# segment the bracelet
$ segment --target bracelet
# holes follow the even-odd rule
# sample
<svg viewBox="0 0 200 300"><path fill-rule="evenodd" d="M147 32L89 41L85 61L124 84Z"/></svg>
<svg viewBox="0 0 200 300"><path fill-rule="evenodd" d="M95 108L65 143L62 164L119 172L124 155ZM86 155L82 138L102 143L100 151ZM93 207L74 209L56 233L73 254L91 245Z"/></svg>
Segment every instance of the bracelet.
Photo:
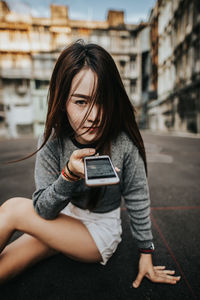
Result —
<svg viewBox="0 0 200 300"><path fill-rule="evenodd" d="M145 254L150 254L154 252L156 250L150 249L139 249L139 252Z"/></svg>
<svg viewBox="0 0 200 300"><path fill-rule="evenodd" d="M75 174L70 170L68 165L69 161L69 159L66 164L66 167L70 175L78 179L80 179L80 177Z"/></svg>
<svg viewBox="0 0 200 300"><path fill-rule="evenodd" d="M153 253L155 249L154 243L152 242L150 242L150 246L146 248L139 248L139 251L140 253L149 254Z"/></svg>
<svg viewBox="0 0 200 300"><path fill-rule="evenodd" d="M155 249L155 247L152 241L151 244L148 248L139 248L139 251L140 253L149 254L153 253Z"/></svg>
<svg viewBox="0 0 200 300"><path fill-rule="evenodd" d="M75 179L68 176L63 167L61 174L62 172L62 174L67 180L71 182L76 181L79 179Z"/></svg>

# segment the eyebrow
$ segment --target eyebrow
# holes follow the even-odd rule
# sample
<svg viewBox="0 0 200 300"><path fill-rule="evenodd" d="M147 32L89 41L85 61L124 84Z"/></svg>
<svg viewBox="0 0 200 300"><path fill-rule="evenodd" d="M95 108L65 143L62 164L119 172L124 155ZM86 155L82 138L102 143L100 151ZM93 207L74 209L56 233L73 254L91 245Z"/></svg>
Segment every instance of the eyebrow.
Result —
<svg viewBox="0 0 200 300"><path fill-rule="evenodd" d="M91 99L91 97L87 95L82 94L78 94L74 93L76 94L72 94L71 97L77 97L89 100Z"/></svg>

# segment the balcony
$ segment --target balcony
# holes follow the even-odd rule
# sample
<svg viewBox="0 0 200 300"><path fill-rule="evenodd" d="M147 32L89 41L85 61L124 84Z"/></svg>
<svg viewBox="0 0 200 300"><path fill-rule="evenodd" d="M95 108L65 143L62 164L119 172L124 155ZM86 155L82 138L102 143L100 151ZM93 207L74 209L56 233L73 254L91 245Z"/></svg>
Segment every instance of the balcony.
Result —
<svg viewBox="0 0 200 300"><path fill-rule="evenodd" d="M32 73L30 68L0 68L0 77L5 78L15 79L18 78L22 79L25 78L31 78L31 73Z"/></svg>
<svg viewBox="0 0 200 300"><path fill-rule="evenodd" d="M53 67L51 68L46 69L38 68L34 68L33 72L32 74L33 78L37 79L46 80L50 80L51 75L52 73Z"/></svg>

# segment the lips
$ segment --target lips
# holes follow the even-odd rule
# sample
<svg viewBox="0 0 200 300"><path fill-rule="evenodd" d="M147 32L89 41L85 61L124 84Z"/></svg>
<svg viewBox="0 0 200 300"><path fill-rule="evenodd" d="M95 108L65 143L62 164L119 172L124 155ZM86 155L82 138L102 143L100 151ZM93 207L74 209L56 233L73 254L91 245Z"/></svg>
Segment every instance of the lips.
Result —
<svg viewBox="0 0 200 300"><path fill-rule="evenodd" d="M92 134L97 133L97 132L99 129L99 127L91 127L93 128L89 127L85 127L86 129L90 129L88 131L88 133Z"/></svg>

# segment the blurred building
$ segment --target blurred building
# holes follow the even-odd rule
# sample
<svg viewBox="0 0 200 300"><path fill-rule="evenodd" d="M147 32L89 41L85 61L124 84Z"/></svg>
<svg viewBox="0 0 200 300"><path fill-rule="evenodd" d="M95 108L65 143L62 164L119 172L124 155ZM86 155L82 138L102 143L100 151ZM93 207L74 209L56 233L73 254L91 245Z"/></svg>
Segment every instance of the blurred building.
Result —
<svg viewBox="0 0 200 300"><path fill-rule="evenodd" d="M154 130L157 130L158 126L157 121L158 118L156 108L154 110L153 108L149 109L151 107L151 103L157 100L158 75L158 3L157 1L154 7L155 8L152 8L149 19L150 35L150 57L151 61L150 66L151 69L150 74L149 95L149 100L147 106L147 125L145 126L149 127Z"/></svg>
<svg viewBox="0 0 200 300"><path fill-rule="evenodd" d="M124 23L124 11L108 11L107 19L104 21L93 21L71 20L68 15L68 8L65 6L51 5L51 14L50 18L36 18L29 15L20 15L10 10L5 1L0 1L0 135L5 135L13 137L17 137L26 134L33 134L37 136L43 129L47 108L47 94L50 77L56 60L61 50L70 43L80 38L84 39L87 42L94 42L104 47L111 54L115 61L119 70L127 92L139 112L138 119L141 113L142 85L142 72L141 61L147 60L145 47L142 47L140 41L141 37L140 32L146 28L146 24L133 25ZM142 36L145 40L145 31Z"/></svg>
<svg viewBox="0 0 200 300"><path fill-rule="evenodd" d="M158 0L156 5L151 13L149 21L151 25L152 61L152 70L150 96L150 100L148 106L149 127L153 130L170 131L178 131L200 133L200 0L176 0L172 1L166 0Z"/></svg>
<svg viewBox="0 0 200 300"><path fill-rule="evenodd" d="M148 121L147 117L148 117L147 107L149 102L150 96L149 89L150 91L151 75L151 66L150 37L150 27L147 23L146 25L143 29L142 28L138 34L138 39L139 43L138 48L138 55L140 71L141 72L138 73L142 75L138 76L138 80L140 85L140 100L137 109L139 117L138 118L138 123L141 129L146 129L147 127Z"/></svg>

